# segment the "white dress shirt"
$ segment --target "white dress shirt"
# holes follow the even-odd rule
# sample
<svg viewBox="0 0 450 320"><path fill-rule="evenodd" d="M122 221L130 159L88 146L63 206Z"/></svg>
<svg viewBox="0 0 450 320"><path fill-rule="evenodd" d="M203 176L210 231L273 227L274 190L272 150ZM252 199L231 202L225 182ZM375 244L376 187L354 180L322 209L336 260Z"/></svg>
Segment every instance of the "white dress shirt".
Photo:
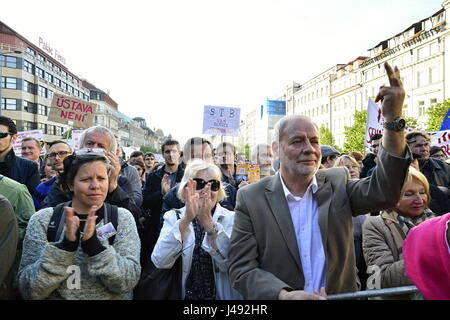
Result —
<svg viewBox="0 0 450 320"><path fill-rule="evenodd" d="M318 207L317 202L312 195L317 192L318 187L315 175L303 197L294 196L286 186L280 173L280 176L284 192L290 211L295 231L305 282L304 291L312 293L316 290L319 291L321 287L325 287L326 283L326 263L325 254L323 246L320 228L318 222Z"/></svg>

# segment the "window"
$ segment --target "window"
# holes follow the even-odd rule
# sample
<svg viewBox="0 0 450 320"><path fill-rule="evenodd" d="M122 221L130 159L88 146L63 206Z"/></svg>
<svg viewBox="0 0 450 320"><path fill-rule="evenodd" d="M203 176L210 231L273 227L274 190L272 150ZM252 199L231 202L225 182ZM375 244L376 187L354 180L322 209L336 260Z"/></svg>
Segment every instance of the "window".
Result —
<svg viewBox="0 0 450 320"><path fill-rule="evenodd" d="M23 90L27 92L32 94L36 94L36 85L25 80L23 82Z"/></svg>
<svg viewBox="0 0 450 320"><path fill-rule="evenodd" d="M38 104L37 113L40 115L47 116L47 106L40 104Z"/></svg>
<svg viewBox="0 0 450 320"><path fill-rule="evenodd" d="M47 129L47 125L43 123L38 123L38 129L43 130L41 131L45 133Z"/></svg>
<svg viewBox="0 0 450 320"><path fill-rule="evenodd" d="M53 69L54 65L51 61L47 60L46 65L47 63L47 66L51 69Z"/></svg>
<svg viewBox="0 0 450 320"><path fill-rule="evenodd" d="M61 87L61 80L58 78L54 77L54 83L57 87Z"/></svg>
<svg viewBox="0 0 450 320"><path fill-rule="evenodd" d="M33 113L31 114L36 114L37 112L36 108L36 104L25 100L23 102L23 110L26 112Z"/></svg>
<svg viewBox="0 0 450 320"><path fill-rule="evenodd" d="M26 131L33 130L37 129L37 123L26 121L24 121L23 124L23 131Z"/></svg>
<svg viewBox="0 0 450 320"><path fill-rule="evenodd" d="M37 60L42 61L40 62L45 63L45 59L42 55L38 54L37 55Z"/></svg>
<svg viewBox="0 0 450 320"><path fill-rule="evenodd" d="M424 103L425 105L424 101L419 101L418 106L419 104L419 116L424 116L425 114L425 108Z"/></svg>
<svg viewBox="0 0 450 320"><path fill-rule="evenodd" d="M431 44L430 45L430 54L433 55L438 53L439 51L439 46L437 41L436 41Z"/></svg>
<svg viewBox="0 0 450 320"><path fill-rule="evenodd" d="M74 88L72 86L68 85L68 89L69 93L73 94L74 92Z"/></svg>
<svg viewBox="0 0 450 320"><path fill-rule="evenodd" d="M432 98L431 100L430 98L430 105L432 106L436 104L437 104L437 99L436 98Z"/></svg>
<svg viewBox="0 0 450 320"><path fill-rule="evenodd" d="M46 88L42 86L38 85L38 90L37 94L42 97L47 98L47 88Z"/></svg>
<svg viewBox="0 0 450 320"><path fill-rule="evenodd" d="M429 83L434 83L438 81L439 81L439 73L438 67L431 67L433 68L429 68Z"/></svg>
<svg viewBox="0 0 450 320"><path fill-rule="evenodd" d="M17 68L17 59L16 57L6 56L0 55L0 66L5 67L13 68Z"/></svg>
<svg viewBox="0 0 450 320"><path fill-rule="evenodd" d="M38 67L35 67L35 74L41 78L44 79L44 70Z"/></svg>
<svg viewBox="0 0 450 320"><path fill-rule="evenodd" d="M67 73L65 71L61 70L61 75L65 78L67 78Z"/></svg>
<svg viewBox="0 0 450 320"><path fill-rule="evenodd" d="M26 60L24 60L23 63L23 70L24 70L32 74L34 74L34 65L28 61Z"/></svg>
<svg viewBox="0 0 450 320"><path fill-rule="evenodd" d="M16 99L2 98L1 101L1 109L5 110L17 110L17 105L18 103Z"/></svg>
<svg viewBox="0 0 450 320"><path fill-rule="evenodd" d="M35 50L32 49L28 47L26 50L26 52L34 56L36 55L36 54Z"/></svg>
<svg viewBox="0 0 450 320"><path fill-rule="evenodd" d="M49 74L51 73L45 72L45 80L46 80L51 83L53 83L53 75Z"/></svg>
<svg viewBox="0 0 450 320"><path fill-rule="evenodd" d="M53 125L47 125L47 129L46 133L52 135L56 134L55 133L55 126Z"/></svg>
<svg viewBox="0 0 450 320"><path fill-rule="evenodd" d="M430 51L430 47L428 46L424 46L426 47L423 47L419 49L418 50L418 59L420 60L425 58L429 56Z"/></svg>
<svg viewBox="0 0 450 320"><path fill-rule="evenodd" d="M62 81L62 85L61 88L66 91L68 90L68 86L67 83L63 82Z"/></svg>
<svg viewBox="0 0 450 320"><path fill-rule="evenodd" d="M49 99L53 99L53 94L54 94L52 90L48 89L47 90L47 96Z"/></svg>
<svg viewBox="0 0 450 320"><path fill-rule="evenodd" d="M55 66L56 71L59 73L61 73L61 68L57 66Z"/></svg>
<svg viewBox="0 0 450 320"><path fill-rule="evenodd" d="M63 131L63 127L60 127L56 126L56 130L55 135L60 136L62 136Z"/></svg>
<svg viewBox="0 0 450 320"><path fill-rule="evenodd" d="M417 87L420 87L426 85L425 73L424 71L420 71L418 72L417 73Z"/></svg>
<svg viewBox="0 0 450 320"><path fill-rule="evenodd" d="M12 89L17 89L18 87L18 83L17 78L3 77L1 77L0 80L0 86L1 88Z"/></svg>

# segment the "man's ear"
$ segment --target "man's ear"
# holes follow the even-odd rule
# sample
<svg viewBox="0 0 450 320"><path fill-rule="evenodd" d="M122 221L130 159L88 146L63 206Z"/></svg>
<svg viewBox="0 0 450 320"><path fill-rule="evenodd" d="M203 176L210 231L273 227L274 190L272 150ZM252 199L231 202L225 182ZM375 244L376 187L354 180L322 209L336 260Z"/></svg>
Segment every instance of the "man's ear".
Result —
<svg viewBox="0 0 450 320"><path fill-rule="evenodd" d="M10 137L12 137L11 140L12 144L14 144L17 138L17 134L15 134Z"/></svg>

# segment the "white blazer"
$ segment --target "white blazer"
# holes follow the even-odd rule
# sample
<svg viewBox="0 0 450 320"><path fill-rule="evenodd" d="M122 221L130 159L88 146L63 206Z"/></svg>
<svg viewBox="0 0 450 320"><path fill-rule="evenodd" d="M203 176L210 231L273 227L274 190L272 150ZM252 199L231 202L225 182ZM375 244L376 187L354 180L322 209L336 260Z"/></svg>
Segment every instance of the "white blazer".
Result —
<svg viewBox="0 0 450 320"><path fill-rule="evenodd" d="M157 268L164 269L168 269L172 267L178 257L182 254L182 267L183 271L182 280L182 297L184 300L185 292L185 284L191 268L193 254L195 243L195 235L192 221L190 224L183 240L181 234L179 227L180 222L174 209L164 213L164 223L160 235L150 258ZM215 211L213 215L213 220L217 226L218 233L216 238L217 250L213 249L208 241L208 237L205 236L202 242L202 248L211 255L215 280L217 300L239 300L243 298L238 292L231 287L229 276L229 269L228 252L235 214L217 204ZM180 208L180 219L185 215L186 207Z"/></svg>

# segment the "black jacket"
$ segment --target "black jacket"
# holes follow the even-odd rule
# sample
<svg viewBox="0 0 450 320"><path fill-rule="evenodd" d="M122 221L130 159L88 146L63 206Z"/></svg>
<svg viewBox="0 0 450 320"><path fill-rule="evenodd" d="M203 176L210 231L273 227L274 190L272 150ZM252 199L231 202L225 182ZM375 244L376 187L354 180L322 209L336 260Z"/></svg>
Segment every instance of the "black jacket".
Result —
<svg viewBox="0 0 450 320"><path fill-rule="evenodd" d="M438 186L442 186L450 188L450 166L446 163L442 161L437 159L429 158L421 167L421 171L427 178L429 183Z"/></svg>
<svg viewBox="0 0 450 320"><path fill-rule="evenodd" d="M34 162L28 159L22 158L16 156L13 149L11 149L6 156L5 160L8 170L8 174L4 175L22 184L26 185L31 195L33 195L37 186L39 185L40 181L40 177L38 169L38 165Z"/></svg>
<svg viewBox="0 0 450 320"><path fill-rule="evenodd" d="M165 173L165 164L162 168L149 174L146 181L145 186L142 192L143 194L143 205L142 205L144 209L150 209L152 215L157 215L159 221L159 215L161 212L163 200L163 196L161 190L161 185L162 179ZM182 178L184 173L184 169L180 167L177 168L175 183L179 183Z"/></svg>

